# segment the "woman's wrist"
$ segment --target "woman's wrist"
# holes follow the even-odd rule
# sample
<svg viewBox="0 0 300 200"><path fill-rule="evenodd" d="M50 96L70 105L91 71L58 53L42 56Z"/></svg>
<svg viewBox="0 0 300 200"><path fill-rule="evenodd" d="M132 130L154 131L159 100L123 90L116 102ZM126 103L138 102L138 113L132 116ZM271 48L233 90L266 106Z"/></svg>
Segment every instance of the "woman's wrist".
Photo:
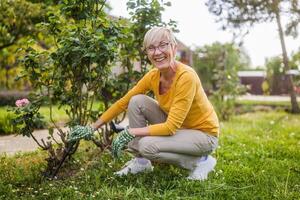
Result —
<svg viewBox="0 0 300 200"><path fill-rule="evenodd" d="M149 129L148 127L145 127L141 128L129 128L128 131L131 135L136 136L146 136L150 135L149 133Z"/></svg>
<svg viewBox="0 0 300 200"><path fill-rule="evenodd" d="M133 129L126 128L127 133L135 137L135 135L132 130Z"/></svg>
<svg viewBox="0 0 300 200"><path fill-rule="evenodd" d="M98 120L94 122L94 123L90 125L93 130L95 131L101 127L104 123L101 119L98 119Z"/></svg>

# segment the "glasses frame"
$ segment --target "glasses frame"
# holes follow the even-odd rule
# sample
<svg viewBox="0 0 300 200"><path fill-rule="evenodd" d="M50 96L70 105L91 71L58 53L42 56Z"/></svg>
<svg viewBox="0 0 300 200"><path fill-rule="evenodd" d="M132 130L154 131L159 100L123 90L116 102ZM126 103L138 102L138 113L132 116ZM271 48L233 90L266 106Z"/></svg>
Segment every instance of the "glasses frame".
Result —
<svg viewBox="0 0 300 200"><path fill-rule="evenodd" d="M148 55L153 55L156 51L157 49L162 52L166 52L167 50L167 47L172 43L170 42L159 42L161 43L157 46L151 45L145 49L145 54ZM150 52L149 48L150 49L151 48L153 48L153 50L150 51L153 51L154 52ZM166 49L164 49L165 47ZM167 46L164 46L165 45Z"/></svg>

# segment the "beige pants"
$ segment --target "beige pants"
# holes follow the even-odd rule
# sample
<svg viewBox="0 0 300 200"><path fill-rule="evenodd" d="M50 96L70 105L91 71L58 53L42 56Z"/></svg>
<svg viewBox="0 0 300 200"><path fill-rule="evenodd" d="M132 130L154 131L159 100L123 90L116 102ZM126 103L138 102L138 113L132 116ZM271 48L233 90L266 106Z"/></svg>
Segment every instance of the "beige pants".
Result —
<svg viewBox="0 0 300 200"><path fill-rule="evenodd" d="M198 159L203 156L211 153L218 145L218 138L197 130L187 129L179 129L173 136L153 136L137 137L132 141L128 145L129 150L133 152L137 156L141 156L150 160L173 164L188 169L193 169ZM132 128L145 127L149 124L155 124L165 122L167 118L167 116L161 109L155 100L145 95L137 95L132 97L129 103L128 108L129 127Z"/></svg>

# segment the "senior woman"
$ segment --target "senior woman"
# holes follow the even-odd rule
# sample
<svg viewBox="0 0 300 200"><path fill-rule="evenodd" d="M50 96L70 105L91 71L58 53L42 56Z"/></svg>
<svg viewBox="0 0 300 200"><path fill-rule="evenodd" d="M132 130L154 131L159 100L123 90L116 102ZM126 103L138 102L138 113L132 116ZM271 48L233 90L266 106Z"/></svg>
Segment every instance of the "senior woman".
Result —
<svg viewBox="0 0 300 200"><path fill-rule="evenodd" d="M127 146L133 152L136 157L127 163L124 168L114 174L121 175L125 175L129 173L135 174L153 169L151 161L155 161L173 164L191 171L187 179L198 180L205 180L216 164L216 159L209 155L218 145L219 124L217 116L203 89L199 78L194 70L190 67L180 62L175 60L177 45L176 39L170 29L163 27L155 27L147 32L144 39L143 47L154 68L147 73L127 94L111 106L96 122L91 125L93 129L96 129L114 118L127 109L129 121L129 128L119 133L113 142L112 147L114 157L119 155L120 151ZM149 90L154 93L155 99L145 95Z"/></svg>

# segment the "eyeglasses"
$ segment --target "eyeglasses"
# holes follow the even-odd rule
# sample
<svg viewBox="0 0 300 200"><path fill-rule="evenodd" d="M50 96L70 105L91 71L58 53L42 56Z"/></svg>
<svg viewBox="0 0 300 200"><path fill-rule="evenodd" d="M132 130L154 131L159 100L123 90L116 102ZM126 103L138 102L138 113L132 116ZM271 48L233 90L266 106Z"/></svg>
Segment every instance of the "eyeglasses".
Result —
<svg viewBox="0 0 300 200"><path fill-rule="evenodd" d="M164 52L168 50L168 47L170 43L168 42L162 42L157 46L152 45L146 48L146 53L149 54L154 54L156 50L157 49L158 49L162 52Z"/></svg>

